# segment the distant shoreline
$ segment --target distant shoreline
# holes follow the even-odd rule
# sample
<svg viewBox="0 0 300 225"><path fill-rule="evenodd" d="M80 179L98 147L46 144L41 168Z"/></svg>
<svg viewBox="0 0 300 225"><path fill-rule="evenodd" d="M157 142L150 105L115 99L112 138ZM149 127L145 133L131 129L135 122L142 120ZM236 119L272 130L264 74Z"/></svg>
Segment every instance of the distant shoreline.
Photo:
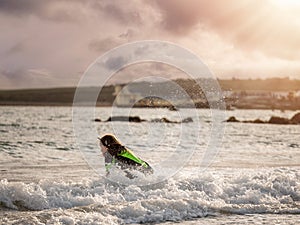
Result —
<svg viewBox="0 0 300 225"><path fill-rule="evenodd" d="M14 101L14 103L10 103L6 104L0 103L0 108L3 107L48 107L73 107L73 104L62 104L56 103L58 104L53 103L49 104L43 103L33 103L35 104L27 103L20 103L16 104ZM274 110L283 111L299 111L300 109L300 108L272 108L264 107L266 108L260 107L245 107L241 108L236 108L228 109L228 108L225 110L267 110L276 111ZM166 108L167 110L167 107L133 107L136 108L142 108L146 109L147 108L151 109L156 108ZM112 107L112 105L96 105L97 108L108 107ZM179 110L182 109L195 108L193 107L181 107L183 108L179 108ZM119 108L128 108L130 107L123 106L119 106ZM200 109L211 109L209 108L197 108ZM82 106L85 107L95 107L90 105L91 106Z"/></svg>
<svg viewBox="0 0 300 225"><path fill-rule="evenodd" d="M128 84L112 85L101 87L81 87L82 98L82 102L86 102L90 96L94 96L98 93L97 107L109 107L116 103L119 107L131 107L133 102L135 102L135 107L150 108L168 108L175 106L178 108L189 108L193 107L200 108L210 108L205 95L197 83L193 80L188 80L178 79L171 82L176 82L190 97L194 104L189 104L179 96L172 103L155 97L156 90L163 96L168 96L172 91L172 86L169 81L160 83L149 83L145 82ZM291 110L293 111L300 110L300 80L291 80L287 78L273 78L264 80L259 79L253 80L242 80L238 79L226 80L218 80L220 86L223 91L223 99L214 101L225 101L226 108L230 110L235 109L251 109L274 110ZM64 88L27 89L11 90L0 90L0 106L63 106L72 107L74 96L78 89L75 87L66 87ZM141 99L139 92L151 87L155 96ZM129 93L122 96L122 101L115 101L120 91L124 87L130 85ZM209 79L200 79L198 82L208 85L216 81ZM93 103L85 103L88 105L93 106Z"/></svg>

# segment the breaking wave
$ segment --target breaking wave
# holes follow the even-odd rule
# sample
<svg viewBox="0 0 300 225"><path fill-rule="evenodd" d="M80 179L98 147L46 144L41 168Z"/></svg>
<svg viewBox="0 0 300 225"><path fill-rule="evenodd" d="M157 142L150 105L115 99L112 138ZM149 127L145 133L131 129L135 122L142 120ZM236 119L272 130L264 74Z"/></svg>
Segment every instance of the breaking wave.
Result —
<svg viewBox="0 0 300 225"><path fill-rule="evenodd" d="M80 182L70 181L60 181L42 180L38 183L10 182L6 180L0 180L0 207L5 210L27 211L36 211L45 215L44 209L48 209L47 213L51 214L53 220L66 221L70 220L84 223L88 220L114 221L118 223L138 223L172 221L179 221L221 214L260 214L264 213L273 214L300 214L300 175L296 170L281 168L269 172L243 173L227 176L209 173L192 177L181 176L155 186L143 187L132 185L127 187L109 183L102 179L94 180L86 179ZM38 218L42 218L42 214Z"/></svg>

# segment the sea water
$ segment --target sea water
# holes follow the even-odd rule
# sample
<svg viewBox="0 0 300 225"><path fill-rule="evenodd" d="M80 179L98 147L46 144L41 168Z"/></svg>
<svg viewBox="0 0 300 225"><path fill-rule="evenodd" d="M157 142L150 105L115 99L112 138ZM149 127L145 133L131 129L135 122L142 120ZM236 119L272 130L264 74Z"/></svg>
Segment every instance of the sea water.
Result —
<svg viewBox="0 0 300 225"><path fill-rule="evenodd" d="M300 220L300 126L296 125L249 124L241 123L222 123L220 129L222 138L220 149L212 149L216 155L209 159L211 164L205 166L201 163L208 149L208 142L215 134L211 132L212 118L210 109L197 109L197 114L193 114L191 109L181 109L177 112L164 109L131 109L130 115L139 116L147 121L140 123L114 122L97 122L95 126L99 135L110 133L116 134L120 141L152 165L155 170L154 176L163 178L157 182L150 181L151 185L141 185L137 182L126 183L116 178L106 179L103 167L103 158L97 145L97 140L86 142L87 150L81 150L78 144L78 137L74 136L71 107L0 107L0 224L134 224L138 223L227 224L299 224ZM267 120L273 115L290 118L295 112L290 111L246 110L226 111L226 117L234 116L242 120L262 119ZM152 123L152 119L165 117L173 121L178 121L192 114L193 122L185 124L175 123ZM112 113L111 108L95 108L95 117L105 121ZM126 109L118 109L116 114L121 115L125 113ZM177 156L192 155L178 160ZM179 140L188 139L181 145ZM92 154L94 159L88 159ZM175 156L174 163L170 163Z"/></svg>

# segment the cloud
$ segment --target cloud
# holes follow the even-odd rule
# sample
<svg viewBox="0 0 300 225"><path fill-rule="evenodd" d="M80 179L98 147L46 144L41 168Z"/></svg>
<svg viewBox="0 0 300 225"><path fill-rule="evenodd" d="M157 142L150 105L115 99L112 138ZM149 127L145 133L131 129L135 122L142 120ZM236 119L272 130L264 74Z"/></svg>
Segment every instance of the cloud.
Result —
<svg viewBox="0 0 300 225"><path fill-rule="evenodd" d="M103 7L103 11L104 11L106 15L114 19L120 23L124 24L128 24L133 22L137 24L141 24L141 17L138 11L135 11L134 8L130 10L124 10L124 7L120 7L120 5L118 4L113 4L109 3Z"/></svg>
<svg viewBox="0 0 300 225"><path fill-rule="evenodd" d="M260 12L262 5L260 0L227 0L225 5L222 0L212 0L208 1L204 0L188 0L184 1L178 0L166 0L162 1L156 0L156 4L161 11L163 16L162 25L167 30L176 34L185 35L194 29L196 25L201 24L206 26L223 30L227 30L230 28L229 32L240 27L241 24L246 25L245 22L250 19L257 16Z"/></svg>
<svg viewBox="0 0 300 225"><path fill-rule="evenodd" d="M27 70L28 73L34 76L50 77L51 77L51 73L47 70L43 68L34 68L36 69L31 69Z"/></svg>
<svg viewBox="0 0 300 225"><path fill-rule="evenodd" d="M97 52L101 52L101 53L109 50L118 45L118 41L114 40L116 39L112 37L106 37L108 38L100 39L94 39L89 42L88 47L91 50Z"/></svg>
<svg viewBox="0 0 300 225"><path fill-rule="evenodd" d="M78 21L81 17L81 11L72 6L80 5L84 2L80 1L73 1L70 6L70 1L66 0L38 1L40 0L0 0L0 11L8 16L22 18L31 16L35 16L41 19L50 20L58 22L71 22Z"/></svg>
<svg viewBox="0 0 300 225"><path fill-rule="evenodd" d="M161 1L157 0L156 3L157 5L161 10L163 17L163 19L161 23L162 27L169 31L170 32L177 34L184 34L192 29L199 21L199 11L198 4L199 6L199 1L195 1L187 0L189 1L169 0Z"/></svg>
<svg viewBox="0 0 300 225"><path fill-rule="evenodd" d="M7 78L13 80L20 78L22 75L23 77L24 71L25 70L20 69L14 70L4 69L0 68L0 73L2 76Z"/></svg>
<svg viewBox="0 0 300 225"><path fill-rule="evenodd" d="M185 1L177 0L167 0L161 1L157 0L156 4L161 11L164 19L161 24L163 28L174 35L183 36L188 35L200 26L201 27L215 32L229 42L231 42L246 50L259 50L271 56L293 59L300 59L300 52L294 49L300 49L300 22L298 16L293 17L287 14L283 15L281 10L270 3L271 2L256 0L226 0L226 4L221 0L213 0L209 1L201 0L189 0Z"/></svg>
<svg viewBox="0 0 300 225"><path fill-rule="evenodd" d="M105 62L105 66L109 69L111 70L115 70L119 68L123 65L126 64L127 60L123 57L120 56L116 57L111 57Z"/></svg>
<svg viewBox="0 0 300 225"><path fill-rule="evenodd" d="M23 87L23 85L24 81L27 85L32 82L27 78L29 78L28 74L26 70L22 68L14 69L6 69L0 68L0 77L1 83L3 82L2 86L3 85L6 85L1 87L7 89L11 89Z"/></svg>
<svg viewBox="0 0 300 225"><path fill-rule="evenodd" d="M96 15L99 18L109 20L113 20L121 24L142 24L142 17L138 9L135 5L134 1L129 2L126 4L119 4L123 1L115 0L104 0L100 1L96 0L72 0L74 1L66 0L53 0L49 1L31 0L0 0L0 12L4 13L4 14L16 17L24 17L32 15L41 19L50 20L58 22L78 22L82 20L85 20Z"/></svg>
<svg viewBox="0 0 300 225"><path fill-rule="evenodd" d="M23 51L25 47L23 42L19 42L15 44L10 48L6 51L6 53L7 55L11 55L19 53Z"/></svg>
<svg viewBox="0 0 300 225"><path fill-rule="evenodd" d="M14 70L6 70L2 68L0 68L1 89L7 89L26 88L47 87L64 86L68 86L66 80L70 78L59 77L54 76L56 75L51 74L51 72L44 68L38 68L26 69L22 68Z"/></svg>
<svg viewBox="0 0 300 225"><path fill-rule="evenodd" d="M128 29L127 31L122 33L117 36L111 36L103 38L95 38L89 42L88 47L91 50L99 53L103 53L116 47L122 44L124 44L128 42L133 39L136 34L136 32L132 29Z"/></svg>
<svg viewBox="0 0 300 225"><path fill-rule="evenodd" d="M36 11L38 11L44 7L45 3L43 0L43 2L38 0L1 0L0 3L0 11L4 13L11 14L15 15L13 16L18 16L26 14L30 14Z"/></svg>
<svg viewBox="0 0 300 225"><path fill-rule="evenodd" d="M299 75L300 50L300 22L298 18L294 18L294 14L282 13L267 1L255 0L226 0L225 4L223 0L133 0L129 1L121 0L53 0L49 1L31 0L0 0L0 26L2 31L0 37L0 87L4 89L6 85L19 87L61 85L67 86L76 85L83 72L97 58L109 50L119 45L134 41L150 39L174 42L179 45L191 50L202 59L220 77L229 77L233 74L241 74L245 77L258 76L266 77L284 73L284 71L295 76ZM167 73L169 77L181 75L169 69L165 70L159 66L153 67L142 66L131 71L115 80L121 82L126 79L128 73L133 78L137 73L154 74L160 74L153 71L162 70L162 73ZM116 58L107 62L108 68L113 69L126 62L126 57ZM134 54L142 54L151 50L140 48Z"/></svg>

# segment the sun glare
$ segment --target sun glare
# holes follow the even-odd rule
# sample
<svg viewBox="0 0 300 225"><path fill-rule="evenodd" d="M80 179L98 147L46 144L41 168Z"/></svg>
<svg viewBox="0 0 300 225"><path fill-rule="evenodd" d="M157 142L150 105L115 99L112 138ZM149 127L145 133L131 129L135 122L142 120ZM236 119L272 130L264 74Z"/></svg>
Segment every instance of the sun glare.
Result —
<svg viewBox="0 0 300 225"><path fill-rule="evenodd" d="M273 3L281 7L289 7L300 6L300 0L269 0Z"/></svg>

